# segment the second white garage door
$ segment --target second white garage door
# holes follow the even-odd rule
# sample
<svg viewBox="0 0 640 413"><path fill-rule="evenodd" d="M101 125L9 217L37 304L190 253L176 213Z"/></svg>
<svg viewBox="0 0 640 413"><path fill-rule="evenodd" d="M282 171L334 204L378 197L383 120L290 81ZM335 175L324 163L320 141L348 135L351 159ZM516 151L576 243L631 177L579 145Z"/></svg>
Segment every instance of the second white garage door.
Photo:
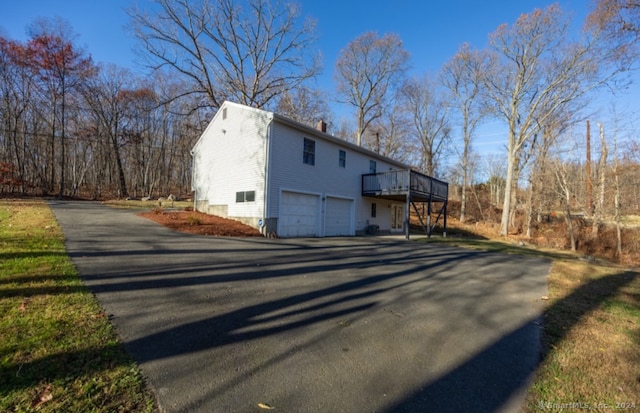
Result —
<svg viewBox="0 0 640 413"><path fill-rule="evenodd" d="M352 232L353 200L341 198L327 197L326 199L325 222L325 236L350 236L354 235Z"/></svg>
<svg viewBox="0 0 640 413"><path fill-rule="evenodd" d="M282 237L312 237L319 236L319 226L320 196L316 195L294 192L282 191L278 223L278 235Z"/></svg>

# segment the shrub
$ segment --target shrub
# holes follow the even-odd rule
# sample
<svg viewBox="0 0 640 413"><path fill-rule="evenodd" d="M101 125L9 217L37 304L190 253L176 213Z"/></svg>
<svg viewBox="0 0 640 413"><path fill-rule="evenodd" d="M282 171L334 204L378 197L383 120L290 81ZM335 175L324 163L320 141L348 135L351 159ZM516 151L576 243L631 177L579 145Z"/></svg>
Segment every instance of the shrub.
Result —
<svg viewBox="0 0 640 413"><path fill-rule="evenodd" d="M187 220L188 224L193 226L202 224L202 222L201 218L194 214L190 215L189 215Z"/></svg>

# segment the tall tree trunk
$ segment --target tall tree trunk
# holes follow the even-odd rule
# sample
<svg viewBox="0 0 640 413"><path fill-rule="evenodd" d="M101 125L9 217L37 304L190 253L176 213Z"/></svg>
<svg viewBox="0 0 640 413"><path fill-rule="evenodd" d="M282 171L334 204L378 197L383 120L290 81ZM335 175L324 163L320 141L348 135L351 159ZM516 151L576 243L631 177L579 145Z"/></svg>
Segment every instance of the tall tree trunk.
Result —
<svg viewBox="0 0 640 413"><path fill-rule="evenodd" d="M577 249L574 229L572 217L570 209L570 203L569 194L567 191L565 202L565 216L567 224L569 234L570 238L571 251L575 252Z"/></svg>
<svg viewBox="0 0 640 413"><path fill-rule="evenodd" d="M508 157L508 161L507 174L505 183L503 204L503 208L501 220L500 235L507 236L509 227L512 193L513 187L513 176L512 159L510 159L514 156L510 153Z"/></svg>
<svg viewBox="0 0 640 413"><path fill-rule="evenodd" d="M119 195L122 199L128 197L128 193L127 189L126 180L118 144L118 134L117 119L116 121L116 125L113 131L112 140L113 146L113 150L116 162L118 176L119 186Z"/></svg>
<svg viewBox="0 0 640 413"><path fill-rule="evenodd" d="M461 210L459 219L461 223L465 223L466 219L467 188L468 184L468 160L469 144L468 139L465 135L465 139L463 151L462 167L463 171L462 179L461 202ZM468 133L466 130L464 133L466 136Z"/></svg>
<svg viewBox="0 0 640 413"><path fill-rule="evenodd" d="M532 233L532 227L534 211L533 205L534 199L534 190L535 192L534 183L534 178L530 176L529 182L528 201L526 221L526 236L531 239Z"/></svg>
<svg viewBox="0 0 640 413"><path fill-rule="evenodd" d="M588 119L586 122L587 131L586 129L586 171L585 169L586 177L586 193L585 210L587 214L587 217L592 217L593 213L592 183L591 170L591 141L590 126L590 122Z"/></svg>
<svg viewBox="0 0 640 413"><path fill-rule="evenodd" d="M53 104L52 120L52 124L50 144L50 162L49 181L46 190L47 194L53 192L55 184L55 146L56 124L56 110L57 102L54 95L52 106Z"/></svg>
<svg viewBox="0 0 640 413"><path fill-rule="evenodd" d="M513 193L515 189L515 184L517 164L519 160L518 156L519 152L516 146L517 139L516 130L516 117L512 116L509 127L509 132L507 152L507 167L504 192L503 208L501 220L500 235L507 236L509 228L511 213Z"/></svg>
<svg viewBox="0 0 640 413"><path fill-rule="evenodd" d="M616 235L617 242L616 245L616 254L619 260L622 254L622 247L620 213L620 193L619 166L618 154L617 145L617 135L618 134L614 133L614 174L615 192L614 203L615 213Z"/></svg>
<svg viewBox="0 0 640 413"><path fill-rule="evenodd" d="M65 148L65 141L66 137L65 133L66 129L65 114L66 107L65 106L65 90L64 77L62 81L61 110L61 166L60 164L61 172L60 185L58 198L62 198L64 196L65 188L65 171L66 167Z"/></svg>
<svg viewBox="0 0 640 413"><path fill-rule="evenodd" d="M593 219L592 230L592 238L597 238L599 231L599 227L604 216L604 209L606 178L606 169L608 150L604 133L604 129L602 124L598 124L600 130L601 152L599 163L599 190L600 192L598 201Z"/></svg>

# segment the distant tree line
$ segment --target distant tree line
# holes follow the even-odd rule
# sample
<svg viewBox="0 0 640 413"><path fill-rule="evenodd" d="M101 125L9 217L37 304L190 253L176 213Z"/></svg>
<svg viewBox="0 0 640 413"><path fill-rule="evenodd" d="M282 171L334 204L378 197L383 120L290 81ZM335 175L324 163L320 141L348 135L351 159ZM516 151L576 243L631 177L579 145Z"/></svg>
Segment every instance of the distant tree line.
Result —
<svg viewBox="0 0 640 413"><path fill-rule="evenodd" d="M339 54L334 67L335 92L312 87L321 69L320 55L315 50L315 21L303 17L297 4L265 0L156 0L153 9L130 8L131 28L151 73L143 76L109 64L95 65L86 51L77 47L72 30L64 21L53 19L34 22L27 43L0 38L0 175L2 193L39 192L58 196L118 197L190 193L190 148L225 99L275 112L312 126L321 118L332 125L331 134L407 163L423 173L448 179L461 203L460 220L481 219L467 213L469 203L477 203L477 175L484 168L490 198L501 211L501 234L516 230L528 232L553 209L601 217L616 210L630 213L640 206L637 186L640 160L637 140L629 137L623 113L608 118L621 120L599 130L593 146L594 163L584 141L591 102L617 88L637 66L640 8L637 0L599 0L578 32L572 29L570 18L556 4L521 15L513 24L503 24L490 34L488 49L476 49L464 43L439 73L409 76L410 57L397 34L364 33L346 45ZM490 119L505 124L504 152L483 163L474 146L480 125ZM339 102L354 109L352 120L335 121L330 102ZM608 193L601 205L591 201L598 190ZM526 215L519 228L515 226L517 214Z"/></svg>
<svg viewBox="0 0 640 413"><path fill-rule="evenodd" d="M30 29L31 38L25 43L0 38L0 180L2 193L32 193L61 196L80 196L93 198L139 196L170 193L188 194L190 190L190 149L206 122L205 113L200 111L185 113L185 103L170 99L185 86L159 71L146 78L139 77L130 71L113 65L96 65L87 53L75 45L70 27L60 19L36 21Z"/></svg>

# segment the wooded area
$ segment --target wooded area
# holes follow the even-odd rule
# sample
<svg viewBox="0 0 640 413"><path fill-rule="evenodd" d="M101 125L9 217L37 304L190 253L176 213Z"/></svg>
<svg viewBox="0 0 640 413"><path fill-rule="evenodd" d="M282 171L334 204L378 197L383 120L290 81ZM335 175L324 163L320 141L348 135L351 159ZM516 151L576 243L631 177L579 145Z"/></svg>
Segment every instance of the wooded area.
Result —
<svg viewBox="0 0 640 413"><path fill-rule="evenodd" d="M72 28L62 19L42 19L29 26L30 39L24 43L0 37L0 193L5 194L32 194L95 199L175 195L190 196L191 166L190 150L223 100L229 100L270 110L312 126L321 118L335 126L330 133L414 166L419 171L451 182L453 197L460 200L460 221L496 219L494 211L500 211L501 234L515 231L530 234L536 223L555 215L563 216L571 230L572 216L594 217L593 233L605 219L620 223L625 215L640 215L640 150L637 121L614 106L606 124L591 119L590 103L623 89L638 65L640 3L636 0L602 0L596 3L580 31L572 31L570 17L556 5L522 15L515 23L500 26L489 36L490 48L477 50L464 43L438 75L408 76L410 57L396 34L365 33L344 47L335 63L335 93L314 89L311 82L319 74L319 59L312 46L316 35L314 21L302 18L299 7L262 0L217 0L209 1L157 0L155 11L130 8L131 25L150 70L146 76L111 64L94 64L88 51L78 48ZM474 148L479 126L488 119L506 124L504 154L483 159ZM354 109L353 121L334 125L330 102L341 102Z"/></svg>
<svg viewBox="0 0 640 413"><path fill-rule="evenodd" d="M2 193L29 193L90 198L144 196L156 193L188 193L190 186L190 148L206 121L203 113L179 114L183 104L169 99L179 86L160 72L146 79L139 78L128 70L111 65L94 65L87 52L77 48L71 40L70 28L61 20L47 20L34 24L31 39L25 44L0 38L0 80L1 107L0 152Z"/></svg>

